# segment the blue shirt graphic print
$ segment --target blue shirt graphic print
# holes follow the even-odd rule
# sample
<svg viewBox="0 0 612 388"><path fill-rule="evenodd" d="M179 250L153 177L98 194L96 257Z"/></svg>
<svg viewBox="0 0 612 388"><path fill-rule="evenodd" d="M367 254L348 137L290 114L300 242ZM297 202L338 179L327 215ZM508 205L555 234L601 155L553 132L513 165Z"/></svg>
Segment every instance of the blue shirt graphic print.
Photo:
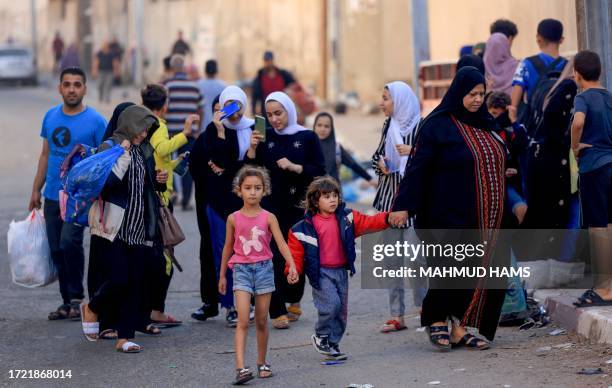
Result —
<svg viewBox="0 0 612 388"><path fill-rule="evenodd" d="M93 108L87 107L81 112L75 115L67 115L62 110L61 104L47 111L43 120L40 136L48 141L50 150L46 175L46 182L43 195L46 199L58 201L59 197L59 191L61 186L60 173L60 168L64 159L76 144L80 143L96 147L102 142L107 123L105 119L97 112Z"/></svg>

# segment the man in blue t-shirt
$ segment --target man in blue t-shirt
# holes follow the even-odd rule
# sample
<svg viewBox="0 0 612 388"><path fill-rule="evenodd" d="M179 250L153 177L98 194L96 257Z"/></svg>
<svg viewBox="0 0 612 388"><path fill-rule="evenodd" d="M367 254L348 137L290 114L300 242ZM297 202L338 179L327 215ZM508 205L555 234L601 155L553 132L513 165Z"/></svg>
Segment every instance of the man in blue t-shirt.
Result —
<svg viewBox="0 0 612 388"><path fill-rule="evenodd" d="M93 109L84 105L83 98L86 93L86 75L80 68L72 67L63 70L60 76L59 92L63 99L63 104L50 109L45 115L40 135L44 140L33 185L29 206L30 210L41 207L41 191L44 185L44 213L51 256L58 272L60 289L63 304L55 311L49 314L49 320L68 319L80 319L79 305L84 296L83 285L84 262L83 241L83 226L63 222L60 215L59 196L60 184L60 168L64 159L77 143L85 144L96 147L102 142L106 126L106 120Z"/></svg>
<svg viewBox="0 0 612 388"><path fill-rule="evenodd" d="M543 76L542 72L554 61L559 57L559 48L564 39L563 34L563 26L560 21L553 19L544 19L538 24L536 40L541 51L538 55L524 59L519 64L514 75L512 85L511 104L508 108L509 116L512 122L516 122L518 108L523 99L532 95L541 76ZM561 71L568 62L562 57L551 70L556 70Z"/></svg>
<svg viewBox="0 0 612 388"><path fill-rule="evenodd" d="M574 104L575 111L571 131L571 143L574 154L578 159L580 192L584 226L588 228L591 242L591 262L594 266L595 282L594 287L583 294L575 304L580 307L612 305L612 94L602 86L599 80L601 72L601 63L597 53L585 50L577 53L574 59L574 74L576 82L582 91L575 99Z"/></svg>

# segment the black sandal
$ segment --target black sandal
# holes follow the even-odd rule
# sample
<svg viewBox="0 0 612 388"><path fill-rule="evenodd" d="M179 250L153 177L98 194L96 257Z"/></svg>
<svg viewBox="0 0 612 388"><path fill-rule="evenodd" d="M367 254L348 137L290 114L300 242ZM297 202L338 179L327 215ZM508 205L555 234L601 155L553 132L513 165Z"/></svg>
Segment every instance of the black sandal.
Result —
<svg viewBox="0 0 612 388"><path fill-rule="evenodd" d="M272 372L269 364L259 364L257 365L258 369L257 374L258 378L269 378L274 376L274 374ZM266 372L270 374L263 376L262 376L262 372Z"/></svg>
<svg viewBox="0 0 612 388"><path fill-rule="evenodd" d="M467 333L461 338L459 342L455 343L451 343L451 348L456 348L464 346L470 350L485 350L490 348L489 344L484 340L477 337L471 334Z"/></svg>
<svg viewBox="0 0 612 388"><path fill-rule="evenodd" d="M241 385L246 383L254 378L252 371L247 367L240 369L236 369L236 375L235 379L232 383L232 385Z"/></svg>
<svg viewBox="0 0 612 388"><path fill-rule="evenodd" d="M435 326L431 326L427 327L427 331L430 342L437 348L443 351L447 351L451 349L450 338L449 330L447 325ZM448 342L447 344L443 344L438 341L447 340Z"/></svg>
<svg viewBox="0 0 612 388"><path fill-rule="evenodd" d="M117 340L118 336L118 334L116 330L112 329L106 329L102 331L101 331L98 337L99 339L108 340Z"/></svg>
<svg viewBox="0 0 612 388"><path fill-rule="evenodd" d="M140 330L139 331L145 334L152 335L160 335L162 332L158 327L153 324L148 324L144 329Z"/></svg>
<svg viewBox="0 0 612 388"><path fill-rule="evenodd" d="M60 306L59 306L56 311L51 312L48 316L48 320L64 320L70 318L70 313L71 305L69 304L64 304Z"/></svg>
<svg viewBox="0 0 612 388"><path fill-rule="evenodd" d="M585 291L581 297L579 297L577 301L573 303L575 307L608 306L612 305L612 301L606 301L598 294L592 289L588 289L590 290Z"/></svg>

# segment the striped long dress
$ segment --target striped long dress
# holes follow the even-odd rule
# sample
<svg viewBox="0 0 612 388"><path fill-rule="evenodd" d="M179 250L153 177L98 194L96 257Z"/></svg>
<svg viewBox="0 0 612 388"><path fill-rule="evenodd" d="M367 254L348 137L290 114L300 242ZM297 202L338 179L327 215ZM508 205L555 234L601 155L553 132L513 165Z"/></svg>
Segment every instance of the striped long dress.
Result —
<svg viewBox="0 0 612 388"><path fill-rule="evenodd" d="M372 167L377 175L379 180L376 195L373 204L374 208L380 211L390 211L392 206L395 195L399 187L402 178L399 172L392 173L387 175L382 172L378 165L378 161L385 156L385 144L390 122L388 118L383 125L381 140L378 147L372 157ZM404 144L413 145L417 131L415 129L412 133L403 137Z"/></svg>

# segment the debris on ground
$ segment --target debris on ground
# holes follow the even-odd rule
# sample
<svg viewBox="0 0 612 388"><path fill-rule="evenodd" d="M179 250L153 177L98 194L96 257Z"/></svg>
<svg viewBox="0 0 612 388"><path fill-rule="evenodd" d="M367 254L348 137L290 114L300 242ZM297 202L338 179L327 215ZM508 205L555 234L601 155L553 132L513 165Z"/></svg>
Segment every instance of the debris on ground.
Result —
<svg viewBox="0 0 612 388"><path fill-rule="evenodd" d="M568 349L574 346L574 344L572 343L561 343L563 344L554 345L553 347L555 348L564 349Z"/></svg>
<svg viewBox="0 0 612 388"><path fill-rule="evenodd" d="M567 331L564 329L555 329L548 334L551 336L557 336L567 334Z"/></svg>
<svg viewBox="0 0 612 388"><path fill-rule="evenodd" d="M578 374L585 375L595 375L602 374L604 373L602 369L603 368L582 368L578 373L577 371Z"/></svg>

